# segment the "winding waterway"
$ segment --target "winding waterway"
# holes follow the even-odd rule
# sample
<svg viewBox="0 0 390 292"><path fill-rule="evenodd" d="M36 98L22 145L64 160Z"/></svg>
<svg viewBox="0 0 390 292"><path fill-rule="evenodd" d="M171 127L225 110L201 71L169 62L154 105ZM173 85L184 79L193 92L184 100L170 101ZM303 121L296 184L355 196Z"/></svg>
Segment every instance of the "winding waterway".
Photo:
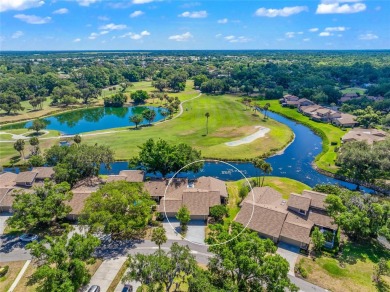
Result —
<svg viewBox="0 0 390 292"><path fill-rule="evenodd" d="M356 185L326 176L313 169L312 164L315 158L322 150L322 141L320 137L315 134L312 130L305 126L275 113L269 112L269 117L290 127L295 135L294 141L286 148L284 152L266 159L273 167L273 171L270 175L290 178L304 183L312 187L318 184L338 184L352 189L356 189ZM194 178L202 176L211 176L225 180L237 180L242 179L242 175L236 170L223 163L213 162L205 162L202 170L198 173L181 173L177 176L184 177ZM241 163L229 162L238 169L247 177L259 176L259 171L254 167L252 163ZM128 162L115 162L109 172L102 167L101 174L118 174L121 170L128 169ZM366 188L360 188L363 190L371 193L373 190ZM154 176L152 173L147 175Z"/></svg>

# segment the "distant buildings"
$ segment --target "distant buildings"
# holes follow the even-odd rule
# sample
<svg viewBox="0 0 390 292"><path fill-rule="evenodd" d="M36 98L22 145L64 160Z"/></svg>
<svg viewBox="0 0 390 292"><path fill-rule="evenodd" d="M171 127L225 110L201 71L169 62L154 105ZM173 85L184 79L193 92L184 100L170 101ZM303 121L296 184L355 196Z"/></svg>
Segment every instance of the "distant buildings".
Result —
<svg viewBox="0 0 390 292"><path fill-rule="evenodd" d="M352 129L346 134L342 137L342 141L343 143L351 141L365 141L369 144L372 144L376 142L385 140L387 137L387 133L381 130L376 129L372 129L354 128L356 129Z"/></svg>

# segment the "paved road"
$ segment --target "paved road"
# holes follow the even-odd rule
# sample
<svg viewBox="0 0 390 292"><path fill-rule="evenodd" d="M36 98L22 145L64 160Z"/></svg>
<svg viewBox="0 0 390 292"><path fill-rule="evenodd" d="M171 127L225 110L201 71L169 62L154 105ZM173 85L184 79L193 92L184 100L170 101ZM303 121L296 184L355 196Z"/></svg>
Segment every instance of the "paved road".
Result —
<svg viewBox="0 0 390 292"><path fill-rule="evenodd" d="M112 242L103 239L102 245L96 252L97 256L101 257L105 260L112 260L110 259L125 257L129 254L134 254L138 253L149 254L155 252L157 249L156 245L152 242L148 240L136 242ZM32 258L28 251L24 249L25 244L21 243L18 238L6 237L2 236L2 244L0 248L0 262L28 260ZM213 255L207 251L207 247L189 242L180 240L169 240L161 247L166 250L175 242L179 243L181 245L188 245L198 262L205 265L208 263L208 258ZM326 290L303 280L295 277L293 275L289 275L290 280L299 287L300 287L301 291L310 292L325 292ZM90 284L95 284L92 280Z"/></svg>

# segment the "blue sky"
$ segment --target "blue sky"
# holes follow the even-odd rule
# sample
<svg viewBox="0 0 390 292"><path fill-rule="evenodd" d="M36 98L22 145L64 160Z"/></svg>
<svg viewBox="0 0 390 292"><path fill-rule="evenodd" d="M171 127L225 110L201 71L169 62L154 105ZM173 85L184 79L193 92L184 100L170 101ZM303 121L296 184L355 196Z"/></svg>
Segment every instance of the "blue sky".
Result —
<svg viewBox="0 0 390 292"><path fill-rule="evenodd" d="M140 0L115 1L99 0L70 0L54 1L32 0L0 0L0 50L7 50L121 50L197 49L390 49L390 1L360 0L275 0L271 1L253 0L230 1L214 0L210 1Z"/></svg>

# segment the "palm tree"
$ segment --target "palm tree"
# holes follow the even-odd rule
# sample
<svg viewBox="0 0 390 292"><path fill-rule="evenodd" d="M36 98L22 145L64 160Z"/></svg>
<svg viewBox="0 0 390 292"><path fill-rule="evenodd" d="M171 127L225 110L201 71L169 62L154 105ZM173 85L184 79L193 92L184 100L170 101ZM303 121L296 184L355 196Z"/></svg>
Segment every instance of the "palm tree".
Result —
<svg viewBox="0 0 390 292"><path fill-rule="evenodd" d="M208 112L205 113L206 121L206 135L208 135L208 120L210 116L210 113Z"/></svg>
<svg viewBox="0 0 390 292"><path fill-rule="evenodd" d="M263 173L263 177L261 186L263 186L264 185L265 175L272 173L273 170L271 164L270 164L266 162L262 165L261 169Z"/></svg>
<svg viewBox="0 0 390 292"><path fill-rule="evenodd" d="M257 184L257 186L260 186L260 170L262 170L262 168L265 162L263 159L259 158L256 158L252 160L253 165L258 169Z"/></svg>
<svg viewBox="0 0 390 292"><path fill-rule="evenodd" d="M137 130L138 127L138 123L139 124L142 122L143 118L144 117L140 114L138 114L131 116L129 119L129 121L135 124Z"/></svg>
<svg viewBox="0 0 390 292"><path fill-rule="evenodd" d="M166 232L164 228L162 227L158 227L154 229L153 230L151 240L153 242L157 245L158 245L159 250L161 249L161 245L165 243L167 240Z"/></svg>

